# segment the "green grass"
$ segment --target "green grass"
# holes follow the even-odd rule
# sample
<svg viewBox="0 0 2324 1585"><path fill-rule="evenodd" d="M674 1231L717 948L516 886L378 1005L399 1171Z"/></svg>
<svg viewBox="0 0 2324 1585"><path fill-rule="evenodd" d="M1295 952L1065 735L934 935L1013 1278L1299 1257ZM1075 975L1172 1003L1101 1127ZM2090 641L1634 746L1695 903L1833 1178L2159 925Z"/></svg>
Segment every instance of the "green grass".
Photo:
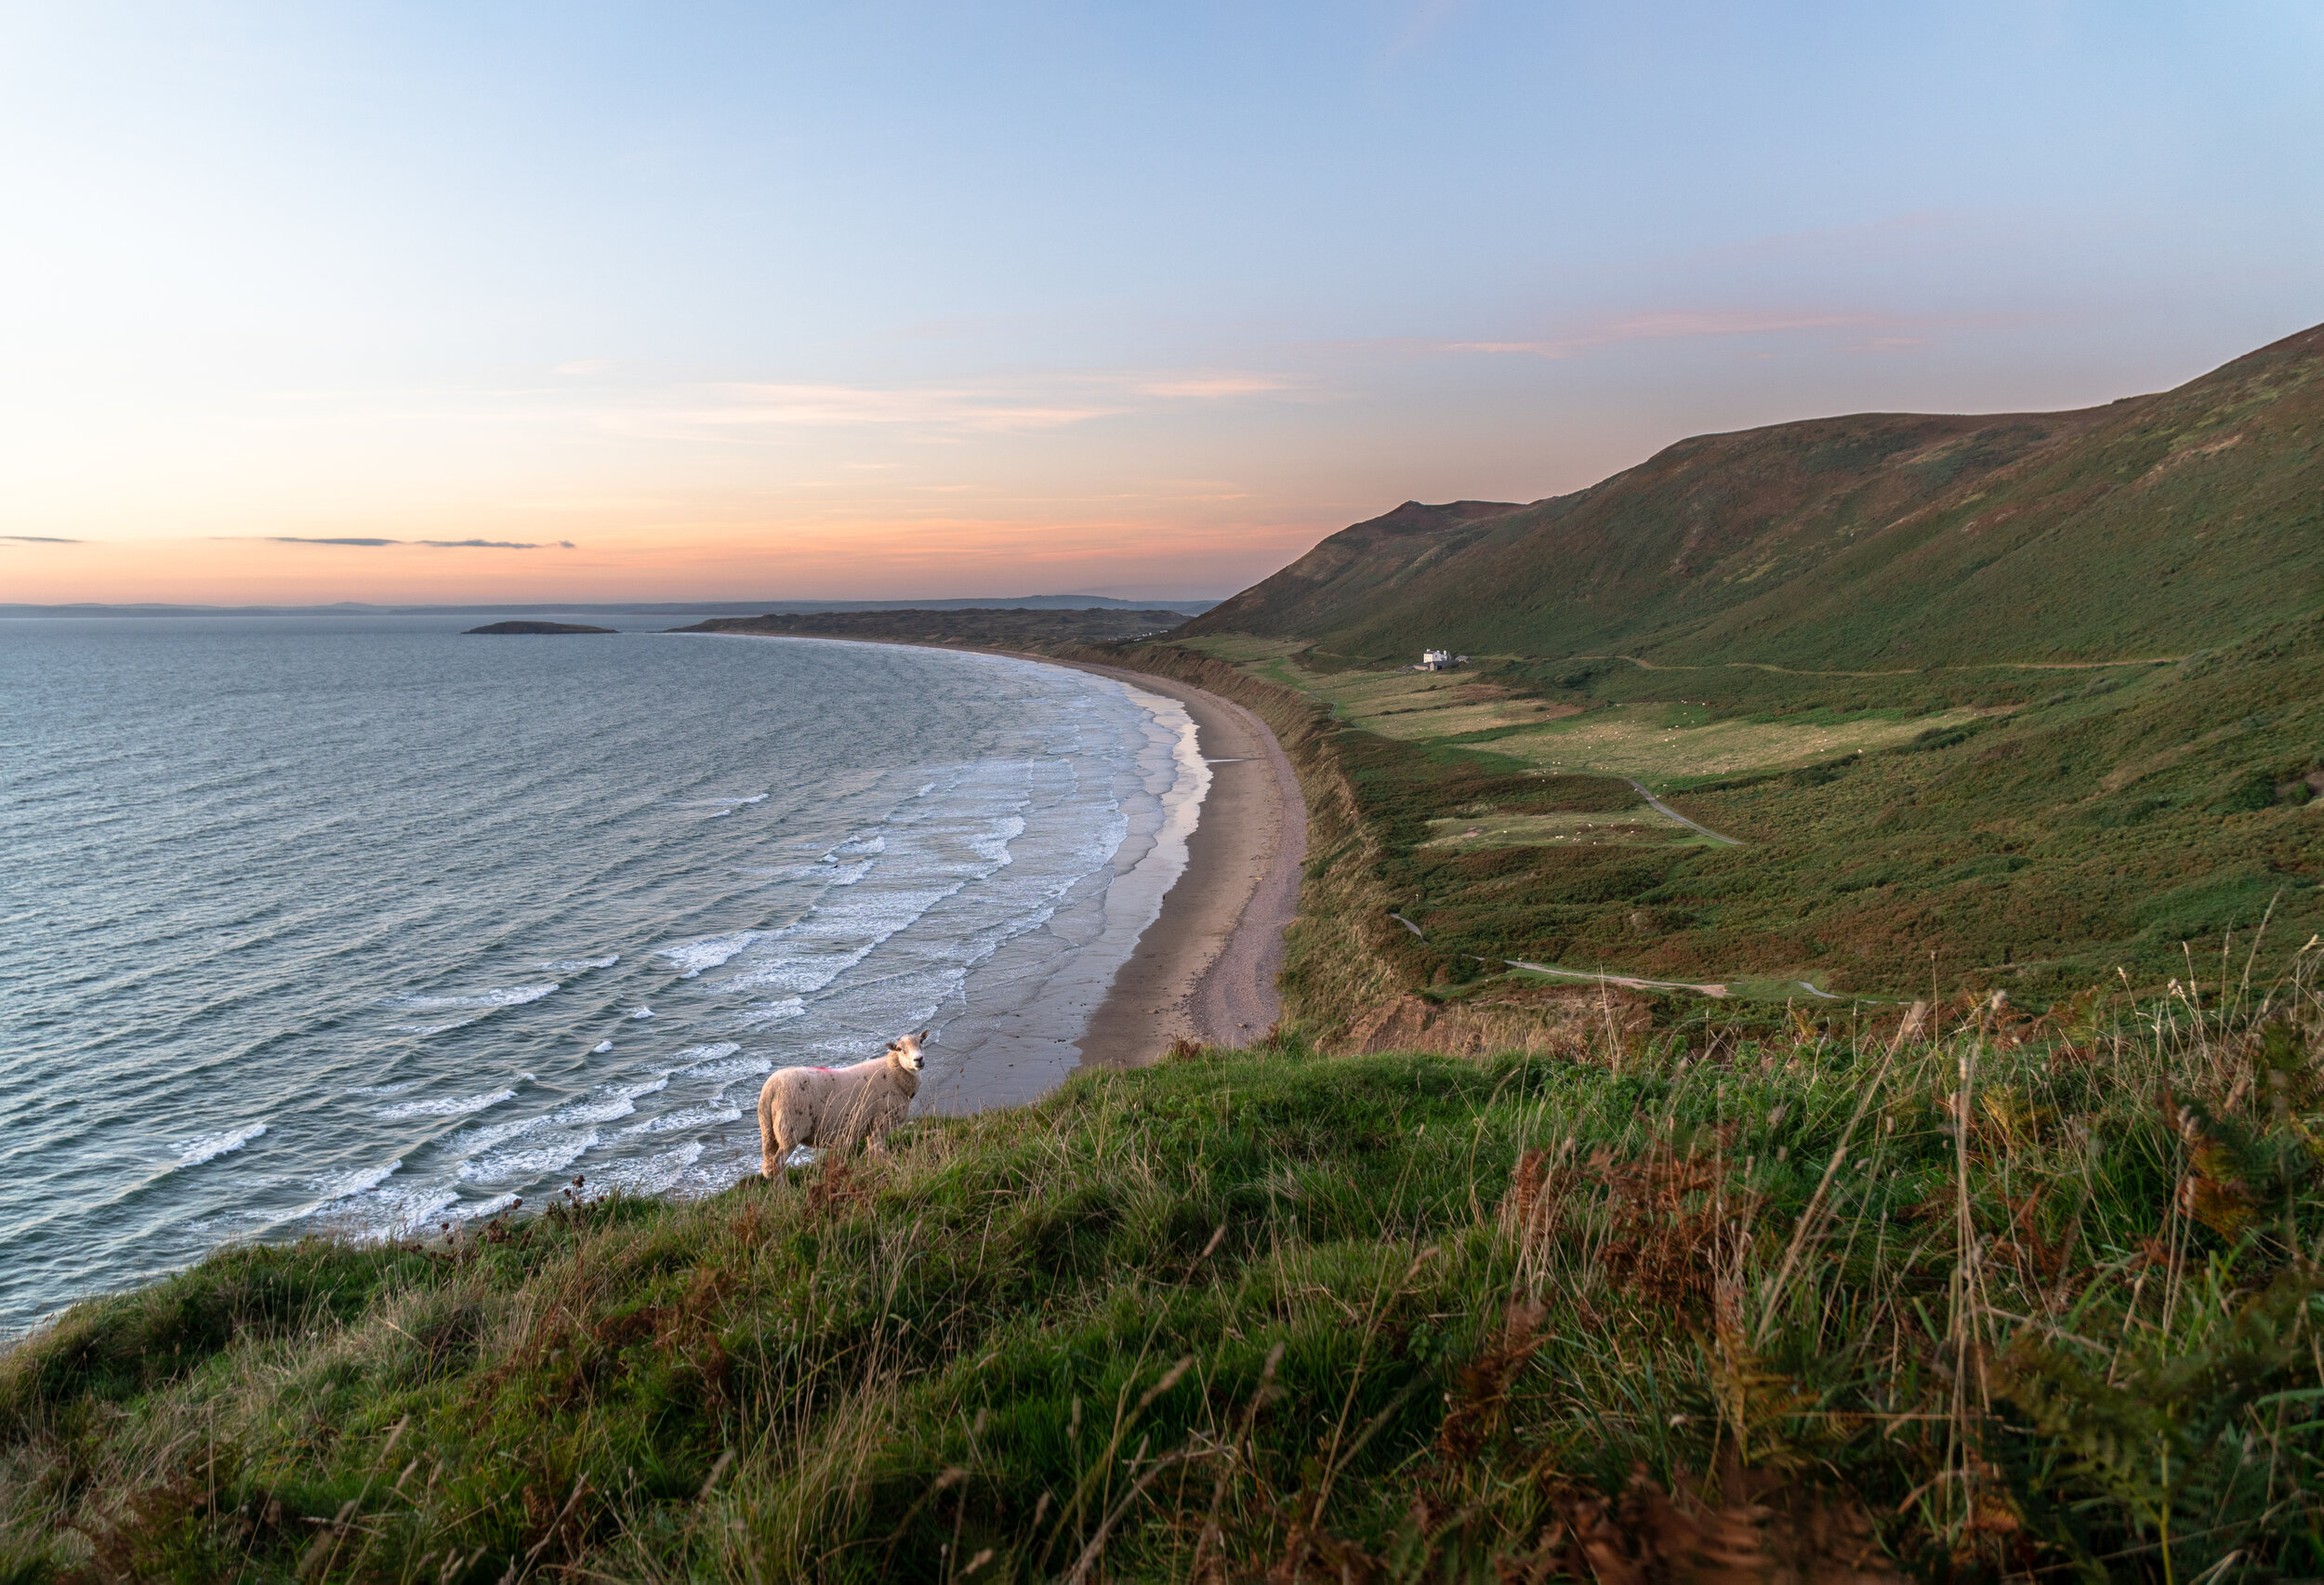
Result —
<svg viewBox="0 0 2324 1585"><path fill-rule="evenodd" d="M1622 1035L1577 1058L1320 1057L1294 1039L1076 1080L1034 1108L915 1124L888 1162L835 1162L695 1203L580 1200L437 1247L301 1243L229 1250L146 1290L82 1306L0 1363L0 1578L187 1580L1512 1579L1712 1547L1746 1579L1792 1566L1957 1579L2023 1571L2185 1580L2324 1570L2324 1376L2318 1372L2324 1103L2307 955L2295 983L2146 1004L2088 1002L2040 1026L1962 1011L1934 1044L1802 1016L1755 1040L1699 1022Z"/></svg>
<svg viewBox="0 0 2324 1585"><path fill-rule="evenodd" d="M1319 703L1341 705L1339 727L1316 749L1337 759L1374 845L1365 859L1378 910L1399 910L1428 931L1421 944L1384 930L1367 939L1404 989L1459 984L1488 971L1475 960L1514 958L1691 983L1813 982L1826 990L1889 997L1996 987L2039 1004L2104 983L2156 987L2184 970L2182 943L2235 934L2271 973L2324 923L2324 811L2302 779L2324 767L2324 618L2310 617L2172 665L1893 679L1867 696L1857 681L1721 666L1685 673L1674 698L1673 673L1618 663L1576 671L1503 662L1463 681L1305 668L1301 656L1271 649L1265 660ZM1377 716L1385 686L1436 689L1454 725L1475 708L1521 709L1530 701L1582 707L1582 713L1518 732L1429 733L1430 710ZM1648 776L1674 808L1744 845L1646 839L1662 823L1608 777ZM1527 799L1590 785L1604 788L1605 802L1542 807ZM1133 650L1158 662L1169 646Z"/></svg>
<svg viewBox="0 0 2324 1585"><path fill-rule="evenodd" d="M1307 669L1295 647L1269 641L1194 640L1196 652L1234 662L1256 679L1299 689L1329 705L1337 722L1403 742L1486 747L1517 763L1537 769L1636 776L1660 788L1767 771L1788 770L1904 742L1930 730L1961 727L1980 719L1969 709L1836 707L1828 700L1782 711L1736 707L1731 697L1616 699L1594 691L1546 696L1521 665L1441 675L1360 668ZM1645 673L1666 691L1675 685L1668 673ZM1592 707L1578 711L1569 697Z"/></svg>

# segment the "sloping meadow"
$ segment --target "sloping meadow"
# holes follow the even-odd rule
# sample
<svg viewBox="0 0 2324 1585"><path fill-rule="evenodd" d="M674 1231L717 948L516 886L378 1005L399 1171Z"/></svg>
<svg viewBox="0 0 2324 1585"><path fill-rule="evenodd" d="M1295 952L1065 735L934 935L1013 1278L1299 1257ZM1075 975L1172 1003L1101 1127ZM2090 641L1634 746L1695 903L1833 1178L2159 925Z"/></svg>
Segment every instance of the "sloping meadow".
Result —
<svg viewBox="0 0 2324 1585"><path fill-rule="evenodd" d="M1 1578L363 1580L1706 1579L1976 1578L2040 1570L2154 1579L2324 1571L2323 1097L2307 953L2296 978L2208 1009L2199 990L2144 1006L2088 1000L2036 1027L1961 1008L1931 1041L1842 1041L1802 1023L1782 1038L1690 1044L1666 1032L1565 1058L1325 1057L1284 1037L1245 1052L1186 1050L1155 1070L1082 1076L1034 1108L914 1125L889 1161L835 1160L688 1205L574 1194L544 1213L425 1245L305 1244L230 1250L149 1289L77 1309L0 1366Z"/></svg>
<svg viewBox="0 0 2324 1585"><path fill-rule="evenodd" d="M1897 998L1972 987L2040 1004L2103 984L2151 989L2190 973L2189 954L2257 945L2262 974L2276 974L2324 919L2324 618L2310 617L2173 665L1849 679L1716 667L1644 671L1614 662L1488 672L1498 686L1540 688L1545 698L1639 711L1653 700L1737 730L1879 715L1934 720L1903 742L1805 765L1725 777L1662 778L1657 787L1674 807L1741 845L1706 845L1651 817L1621 777L1544 773L1492 742L1406 740L1345 727L1315 743L1338 761L1375 849L1367 861L1370 887L1427 933L1419 942L1392 922L1364 939L1406 989L1476 982L1508 958L1691 982L1813 976L1821 989ZM1603 822L1551 839L1543 811ZM1472 845L1450 839L1472 825L1485 835ZM1672 739L1702 729L1672 723Z"/></svg>

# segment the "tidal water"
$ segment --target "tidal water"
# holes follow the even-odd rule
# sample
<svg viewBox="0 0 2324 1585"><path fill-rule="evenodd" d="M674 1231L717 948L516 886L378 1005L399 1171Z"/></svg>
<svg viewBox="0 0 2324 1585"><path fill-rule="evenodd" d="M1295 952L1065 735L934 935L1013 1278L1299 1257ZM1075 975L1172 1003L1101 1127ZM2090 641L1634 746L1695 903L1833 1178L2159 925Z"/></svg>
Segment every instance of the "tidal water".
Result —
<svg viewBox="0 0 2324 1585"><path fill-rule="evenodd" d="M1079 1027L1183 863L1185 833L1208 778L1180 706L1103 678L1011 659L868 644L626 632L613 637L468 637L478 618L0 620L0 1334L19 1331L72 1300L147 1281L223 1243L326 1230L364 1237L424 1232L583 1188L702 1194L758 1169L755 1094L774 1065L862 1061L905 1030L935 1029L923 1110L1029 1099L1072 1069Z"/></svg>

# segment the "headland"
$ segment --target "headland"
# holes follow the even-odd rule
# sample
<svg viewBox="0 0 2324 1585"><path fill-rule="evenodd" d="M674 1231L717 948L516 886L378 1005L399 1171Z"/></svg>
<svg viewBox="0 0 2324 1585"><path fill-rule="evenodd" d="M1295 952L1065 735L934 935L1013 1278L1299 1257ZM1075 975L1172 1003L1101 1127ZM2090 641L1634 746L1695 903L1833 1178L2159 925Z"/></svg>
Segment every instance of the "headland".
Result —
<svg viewBox="0 0 2324 1585"><path fill-rule="evenodd" d="M593 626L526 619L497 622L465 630L465 636L540 636L614 634L618 629Z"/></svg>

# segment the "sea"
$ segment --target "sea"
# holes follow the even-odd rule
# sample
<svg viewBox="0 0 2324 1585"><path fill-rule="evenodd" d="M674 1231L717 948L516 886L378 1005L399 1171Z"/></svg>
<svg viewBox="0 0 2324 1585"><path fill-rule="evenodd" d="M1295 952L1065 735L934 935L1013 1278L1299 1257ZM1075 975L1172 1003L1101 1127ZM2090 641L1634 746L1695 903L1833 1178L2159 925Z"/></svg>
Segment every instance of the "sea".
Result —
<svg viewBox="0 0 2324 1585"><path fill-rule="evenodd" d="M486 616L0 619L0 1336L20 1334L73 1301L141 1284L234 1241L425 1235L573 1193L710 1194L759 1169L755 1096L775 1066L856 1063L905 1031L932 1030L919 1111L961 1111L1036 1098L1076 1067L1081 1029L1179 873L1209 776L1182 705L1106 677L1009 657L868 643L627 630L611 636L469 636ZM609 627L673 620L579 616Z"/></svg>

